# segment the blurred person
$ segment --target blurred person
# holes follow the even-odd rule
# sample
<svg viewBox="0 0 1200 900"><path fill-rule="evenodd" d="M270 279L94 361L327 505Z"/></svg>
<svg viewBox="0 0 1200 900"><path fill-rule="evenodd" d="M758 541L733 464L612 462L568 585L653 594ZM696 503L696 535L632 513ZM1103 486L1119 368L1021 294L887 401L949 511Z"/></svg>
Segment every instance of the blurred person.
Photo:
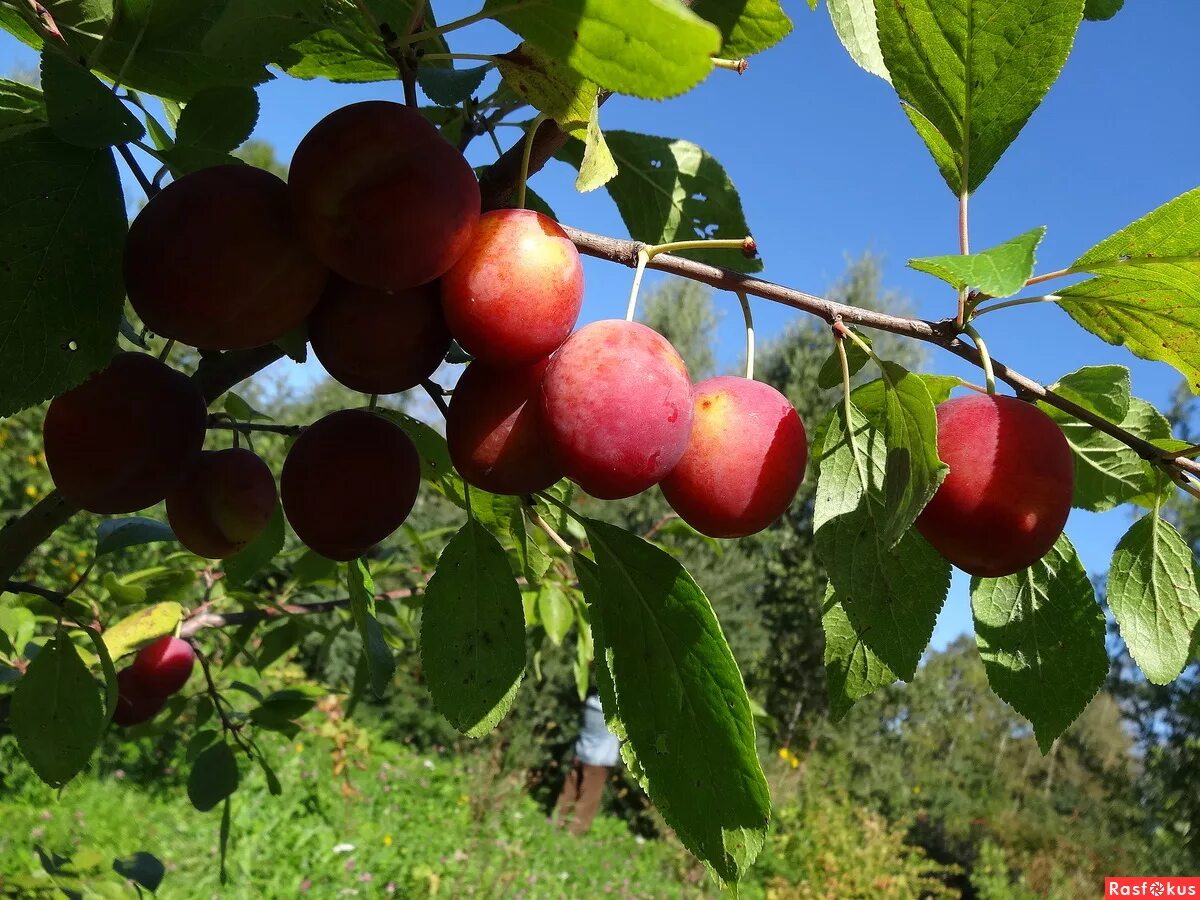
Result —
<svg viewBox="0 0 1200 900"><path fill-rule="evenodd" d="M575 744L575 756L557 801L552 818L560 824L566 825L572 834L580 835L588 831L601 803L610 768L618 762L620 740L607 729L603 709L598 694L591 692L583 703L582 726Z"/></svg>

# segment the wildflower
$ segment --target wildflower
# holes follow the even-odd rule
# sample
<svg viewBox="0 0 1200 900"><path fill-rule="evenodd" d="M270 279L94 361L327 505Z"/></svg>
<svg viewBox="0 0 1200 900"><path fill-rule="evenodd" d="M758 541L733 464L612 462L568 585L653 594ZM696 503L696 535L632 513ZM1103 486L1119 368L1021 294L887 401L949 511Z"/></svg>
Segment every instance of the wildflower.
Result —
<svg viewBox="0 0 1200 900"><path fill-rule="evenodd" d="M25 494L32 499L37 499L39 495L38 489L33 485L25 485Z"/></svg>
<svg viewBox="0 0 1200 900"><path fill-rule="evenodd" d="M384 846L390 847L393 842L393 837L389 834L384 836L383 841Z"/></svg>
<svg viewBox="0 0 1200 900"><path fill-rule="evenodd" d="M351 852L355 849L355 845L343 842L334 846L333 853L338 854Z"/></svg>
<svg viewBox="0 0 1200 900"><path fill-rule="evenodd" d="M297 743L294 748L296 753L301 753L304 749L304 743Z"/></svg>

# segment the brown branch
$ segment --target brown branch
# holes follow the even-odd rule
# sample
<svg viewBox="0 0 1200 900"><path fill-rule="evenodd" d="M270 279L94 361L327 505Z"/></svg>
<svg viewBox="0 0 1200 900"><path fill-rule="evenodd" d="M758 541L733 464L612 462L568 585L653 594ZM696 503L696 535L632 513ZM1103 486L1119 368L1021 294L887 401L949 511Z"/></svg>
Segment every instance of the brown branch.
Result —
<svg viewBox="0 0 1200 900"><path fill-rule="evenodd" d="M2 590L13 593L24 593L40 597L60 607L64 606L70 599L67 594L42 587L28 582L7 581L3 583Z"/></svg>
<svg viewBox="0 0 1200 900"><path fill-rule="evenodd" d="M308 426L302 425L290 425L270 423L246 422L232 420L225 414L210 414L207 423L207 429L230 430L245 434L253 432L259 432L290 436L297 436Z"/></svg>
<svg viewBox="0 0 1200 900"><path fill-rule="evenodd" d="M953 320L930 321L896 316L843 304L730 270L668 254L659 254L651 260L648 267L680 276L731 292L741 291L815 315L832 324L838 321L889 332L935 344L982 369L982 359L974 347L959 340ZM1165 466L1172 466L1200 477L1200 462L1183 458L1168 459L1161 448L1057 394L993 358L994 374L1026 397L1042 401L1086 422L1131 448L1143 458ZM636 268L638 252L647 245L639 242L617 239L563 226L581 253Z"/></svg>
<svg viewBox="0 0 1200 900"><path fill-rule="evenodd" d="M180 638L190 639L203 629L230 627L266 621L289 616L318 614L349 607L351 601L349 597L332 600L301 604L282 604L272 607L264 607L222 614L209 612L207 608L199 608L185 619L180 631ZM376 602L408 599L419 592L409 589L400 589L375 595Z"/></svg>

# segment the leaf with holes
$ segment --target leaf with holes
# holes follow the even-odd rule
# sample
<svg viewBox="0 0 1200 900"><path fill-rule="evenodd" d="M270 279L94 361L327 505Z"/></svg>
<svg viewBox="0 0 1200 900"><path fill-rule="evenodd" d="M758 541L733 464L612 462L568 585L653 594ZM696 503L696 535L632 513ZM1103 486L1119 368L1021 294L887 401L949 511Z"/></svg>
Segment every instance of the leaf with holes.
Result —
<svg viewBox="0 0 1200 900"><path fill-rule="evenodd" d="M0 143L0 242L5 248L5 262L0 267L0 412L4 417L73 387L106 364L114 352L124 299L121 260L127 220L121 186L110 151L76 147L61 141L47 128L36 128Z"/></svg>
<svg viewBox="0 0 1200 900"><path fill-rule="evenodd" d="M526 659L524 617L520 591L511 572L505 552L493 535L472 517L447 544L425 589L421 629L421 659L434 705L459 732L477 738L491 731L507 712L523 679Z"/></svg>
<svg viewBox="0 0 1200 900"><path fill-rule="evenodd" d="M958 0L948 3L937 0L876 0L879 41L884 63L910 120L929 149L952 193L973 192L983 181L1039 105L1063 67L1083 15L1080 0Z"/></svg>
<svg viewBox="0 0 1200 900"><path fill-rule="evenodd" d="M641 781L659 811L684 844L725 882L737 882L763 847L770 816L770 795L757 755L752 712L741 675L707 597L678 560L646 540L600 520L582 520L596 557L595 566L577 559L577 571L588 600L599 662L601 652L611 671L612 682L601 689L603 703L616 699L620 721L629 740L622 754L635 753Z"/></svg>
<svg viewBox="0 0 1200 900"><path fill-rule="evenodd" d="M598 86L558 59L525 41L515 49L498 57L497 68L508 86L537 110L552 119L565 131L582 140L586 138L586 130L597 100Z"/></svg>
<svg viewBox="0 0 1200 900"><path fill-rule="evenodd" d="M1097 603L1091 582L1069 539L1063 534L1047 554L1026 570L1001 578L972 578L970 591L977 643L992 690L1032 724L1039 747L1044 754L1088 704L1103 685L1109 669L1104 612Z"/></svg>
<svg viewBox="0 0 1200 900"><path fill-rule="evenodd" d="M608 131L605 136L619 173L606 185L632 238L652 244L699 239L742 239L750 234L739 195L727 174L718 161L694 143L624 131ZM736 250L686 250L680 255L743 272L760 272L764 263L759 259L749 259ZM558 157L580 169L585 147L572 139L559 152Z"/></svg>
<svg viewBox="0 0 1200 900"><path fill-rule="evenodd" d="M674 0L485 0L483 11L550 56L561 61L607 90L655 100L675 96L692 88L712 71L711 57L718 53L722 37L717 28Z"/></svg>
<svg viewBox="0 0 1200 900"><path fill-rule="evenodd" d="M1057 291L1058 303L1078 324L1110 344L1123 345L1140 358L1167 362L1184 375L1193 393L1200 393L1200 344L1194 337L1200 329L1200 187L1172 200L1093 247L1071 265L1073 271L1094 273L1097 277Z"/></svg>

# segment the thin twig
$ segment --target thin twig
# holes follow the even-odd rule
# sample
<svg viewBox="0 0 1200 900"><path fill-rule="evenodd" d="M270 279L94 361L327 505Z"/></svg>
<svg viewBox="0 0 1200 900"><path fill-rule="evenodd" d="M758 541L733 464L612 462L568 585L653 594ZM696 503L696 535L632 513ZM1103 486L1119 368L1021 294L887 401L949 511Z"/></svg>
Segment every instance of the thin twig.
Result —
<svg viewBox="0 0 1200 900"><path fill-rule="evenodd" d="M421 386L425 391L444 417L448 416L449 409L445 399L446 390L436 383L428 379L422 382Z"/></svg>
<svg viewBox="0 0 1200 900"><path fill-rule="evenodd" d="M574 553L574 548L561 537L553 527L548 524L532 506L527 506L526 511L532 523L546 534L552 542L567 554L570 555Z"/></svg>
<svg viewBox="0 0 1200 900"><path fill-rule="evenodd" d="M244 434L249 434L253 432L260 432L291 436L298 436L308 426L302 425L291 425L267 423L244 422L233 419L222 413L209 414L207 425L208 430L229 430Z"/></svg>

